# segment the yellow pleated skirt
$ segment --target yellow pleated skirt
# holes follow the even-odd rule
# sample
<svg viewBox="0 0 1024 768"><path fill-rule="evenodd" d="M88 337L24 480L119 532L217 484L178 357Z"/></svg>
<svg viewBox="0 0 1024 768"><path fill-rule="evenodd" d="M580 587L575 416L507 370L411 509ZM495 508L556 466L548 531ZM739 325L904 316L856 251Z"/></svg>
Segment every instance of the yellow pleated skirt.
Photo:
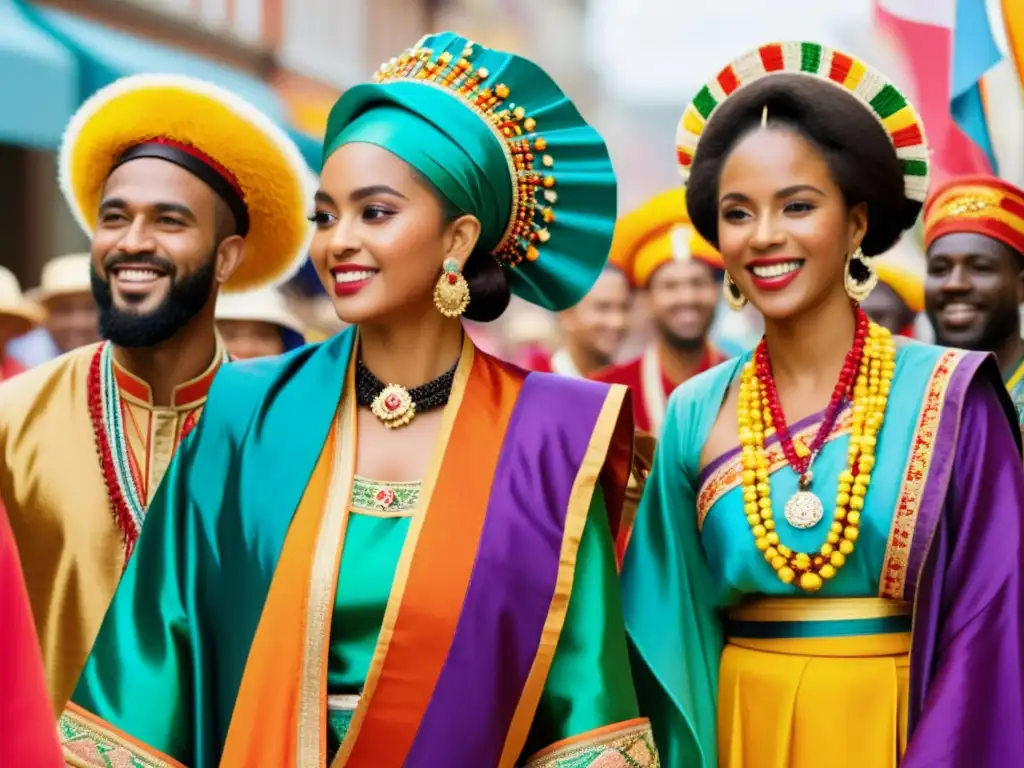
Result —
<svg viewBox="0 0 1024 768"><path fill-rule="evenodd" d="M730 613L728 641L721 658L718 709L719 768L896 768L906 748L909 682L910 608L906 604L864 598L822 600L805 599L761 600Z"/></svg>

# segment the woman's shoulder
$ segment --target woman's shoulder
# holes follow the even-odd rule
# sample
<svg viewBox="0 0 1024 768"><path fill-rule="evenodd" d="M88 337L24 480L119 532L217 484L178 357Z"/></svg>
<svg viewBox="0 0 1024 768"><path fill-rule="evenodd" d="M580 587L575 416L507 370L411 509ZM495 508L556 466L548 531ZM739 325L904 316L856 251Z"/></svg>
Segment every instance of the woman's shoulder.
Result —
<svg viewBox="0 0 1024 768"><path fill-rule="evenodd" d="M710 401L720 402L732 381L736 378L743 365L752 358L752 352L748 352L726 360L691 378L675 389L670 397L669 404L670 411L689 408L695 405L703 405Z"/></svg>
<svg viewBox="0 0 1024 768"><path fill-rule="evenodd" d="M210 398L226 399L241 396L248 392L262 392L266 390L299 360L306 357L324 342L319 342L306 345L280 355L244 360L234 360L219 369L210 393Z"/></svg>
<svg viewBox="0 0 1024 768"><path fill-rule="evenodd" d="M627 385L597 379L567 376L561 374L535 371L523 371L533 386L541 386L556 396L569 400L582 394L601 394L624 393L630 391Z"/></svg>
<svg viewBox="0 0 1024 768"><path fill-rule="evenodd" d="M980 374L994 374L996 383L1000 381L998 366L995 356L992 352L973 351L924 343L899 337L897 341L896 361L898 378L912 377L926 380L930 386L944 388L954 384L958 390L966 390L966 384Z"/></svg>
<svg viewBox="0 0 1024 768"><path fill-rule="evenodd" d="M336 336L325 341L308 344L278 356L236 361L221 366L210 390L201 421L207 423L214 421L223 426L247 425L256 409L284 387L308 366L309 361L325 356L337 357L335 348L345 344L346 339Z"/></svg>
<svg viewBox="0 0 1024 768"><path fill-rule="evenodd" d="M508 372L517 383L517 409L537 410L546 422L559 422L576 417L583 411L599 412L608 401L618 402L620 410L628 401L631 392L626 385L573 376L529 370L477 349L476 354L478 360L488 366Z"/></svg>

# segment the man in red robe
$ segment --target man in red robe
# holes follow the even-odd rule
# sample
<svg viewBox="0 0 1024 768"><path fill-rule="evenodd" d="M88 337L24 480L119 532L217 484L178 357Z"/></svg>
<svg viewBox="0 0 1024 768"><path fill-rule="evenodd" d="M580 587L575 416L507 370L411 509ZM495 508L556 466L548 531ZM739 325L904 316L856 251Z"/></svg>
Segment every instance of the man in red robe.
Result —
<svg viewBox="0 0 1024 768"><path fill-rule="evenodd" d="M695 375L723 361L725 357L711 345L708 338L721 294L721 280L724 268L720 255L693 229L686 210L684 189L679 189L657 195L637 210L621 218L617 224L610 260L626 274L644 302L651 321L654 338L640 357L599 372L591 377L602 382L625 384L632 389L636 427L655 436L659 433L669 394L676 387Z"/></svg>
<svg viewBox="0 0 1024 768"><path fill-rule="evenodd" d="M561 346L552 353L537 351L528 359L525 367L534 370L579 378L588 378L609 366L613 361L629 330L632 292L629 278L618 266L609 265L603 272L589 293L575 306L559 314L558 320L562 336Z"/></svg>

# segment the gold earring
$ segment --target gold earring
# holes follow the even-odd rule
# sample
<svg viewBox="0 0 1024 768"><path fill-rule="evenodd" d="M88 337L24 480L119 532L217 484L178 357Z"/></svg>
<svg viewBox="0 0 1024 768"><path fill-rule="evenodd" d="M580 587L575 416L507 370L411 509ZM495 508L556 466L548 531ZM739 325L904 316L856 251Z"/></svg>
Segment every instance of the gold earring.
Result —
<svg viewBox="0 0 1024 768"><path fill-rule="evenodd" d="M876 286L879 280L878 275L869 264L860 247L858 247L855 251L847 256L844 273L844 287L849 297L854 301L859 303L865 300ZM852 273L855 268L860 274L856 276Z"/></svg>
<svg viewBox="0 0 1024 768"><path fill-rule="evenodd" d="M457 261L449 258L444 261L442 273L438 279L434 291L434 303L439 312L446 317L451 318L458 317L464 313L470 301L469 285L459 270Z"/></svg>
<svg viewBox="0 0 1024 768"><path fill-rule="evenodd" d="M746 305L748 300L741 292L738 287L732 279L730 274L726 270L723 280L723 292L726 303L733 311L741 311Z"/></svg>

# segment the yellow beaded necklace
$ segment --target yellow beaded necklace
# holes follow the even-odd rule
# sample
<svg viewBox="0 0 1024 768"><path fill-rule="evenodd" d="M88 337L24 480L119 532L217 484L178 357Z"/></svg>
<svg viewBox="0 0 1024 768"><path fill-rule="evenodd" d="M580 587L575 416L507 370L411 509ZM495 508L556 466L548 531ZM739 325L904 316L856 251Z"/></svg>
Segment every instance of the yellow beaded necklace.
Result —
<svg viewBox="0 0 1024 768"><path fill-rule="evenodd" d="M774 432L768 401L752 360L745 365L741 374L737 412L742 465L742 487L747 517L757 548L771 565L780 580L787 584L795 582L805 592L820 590L825 580L833 578L854 550L859 533L859 524L873 467L876 441L883 422L895 366L895 345L891 332L871 322L853 392L853 406L847 468L840 474L832 525L817 555L794 551L780 542L772 510L768 462L763 441Z"/></svg>

